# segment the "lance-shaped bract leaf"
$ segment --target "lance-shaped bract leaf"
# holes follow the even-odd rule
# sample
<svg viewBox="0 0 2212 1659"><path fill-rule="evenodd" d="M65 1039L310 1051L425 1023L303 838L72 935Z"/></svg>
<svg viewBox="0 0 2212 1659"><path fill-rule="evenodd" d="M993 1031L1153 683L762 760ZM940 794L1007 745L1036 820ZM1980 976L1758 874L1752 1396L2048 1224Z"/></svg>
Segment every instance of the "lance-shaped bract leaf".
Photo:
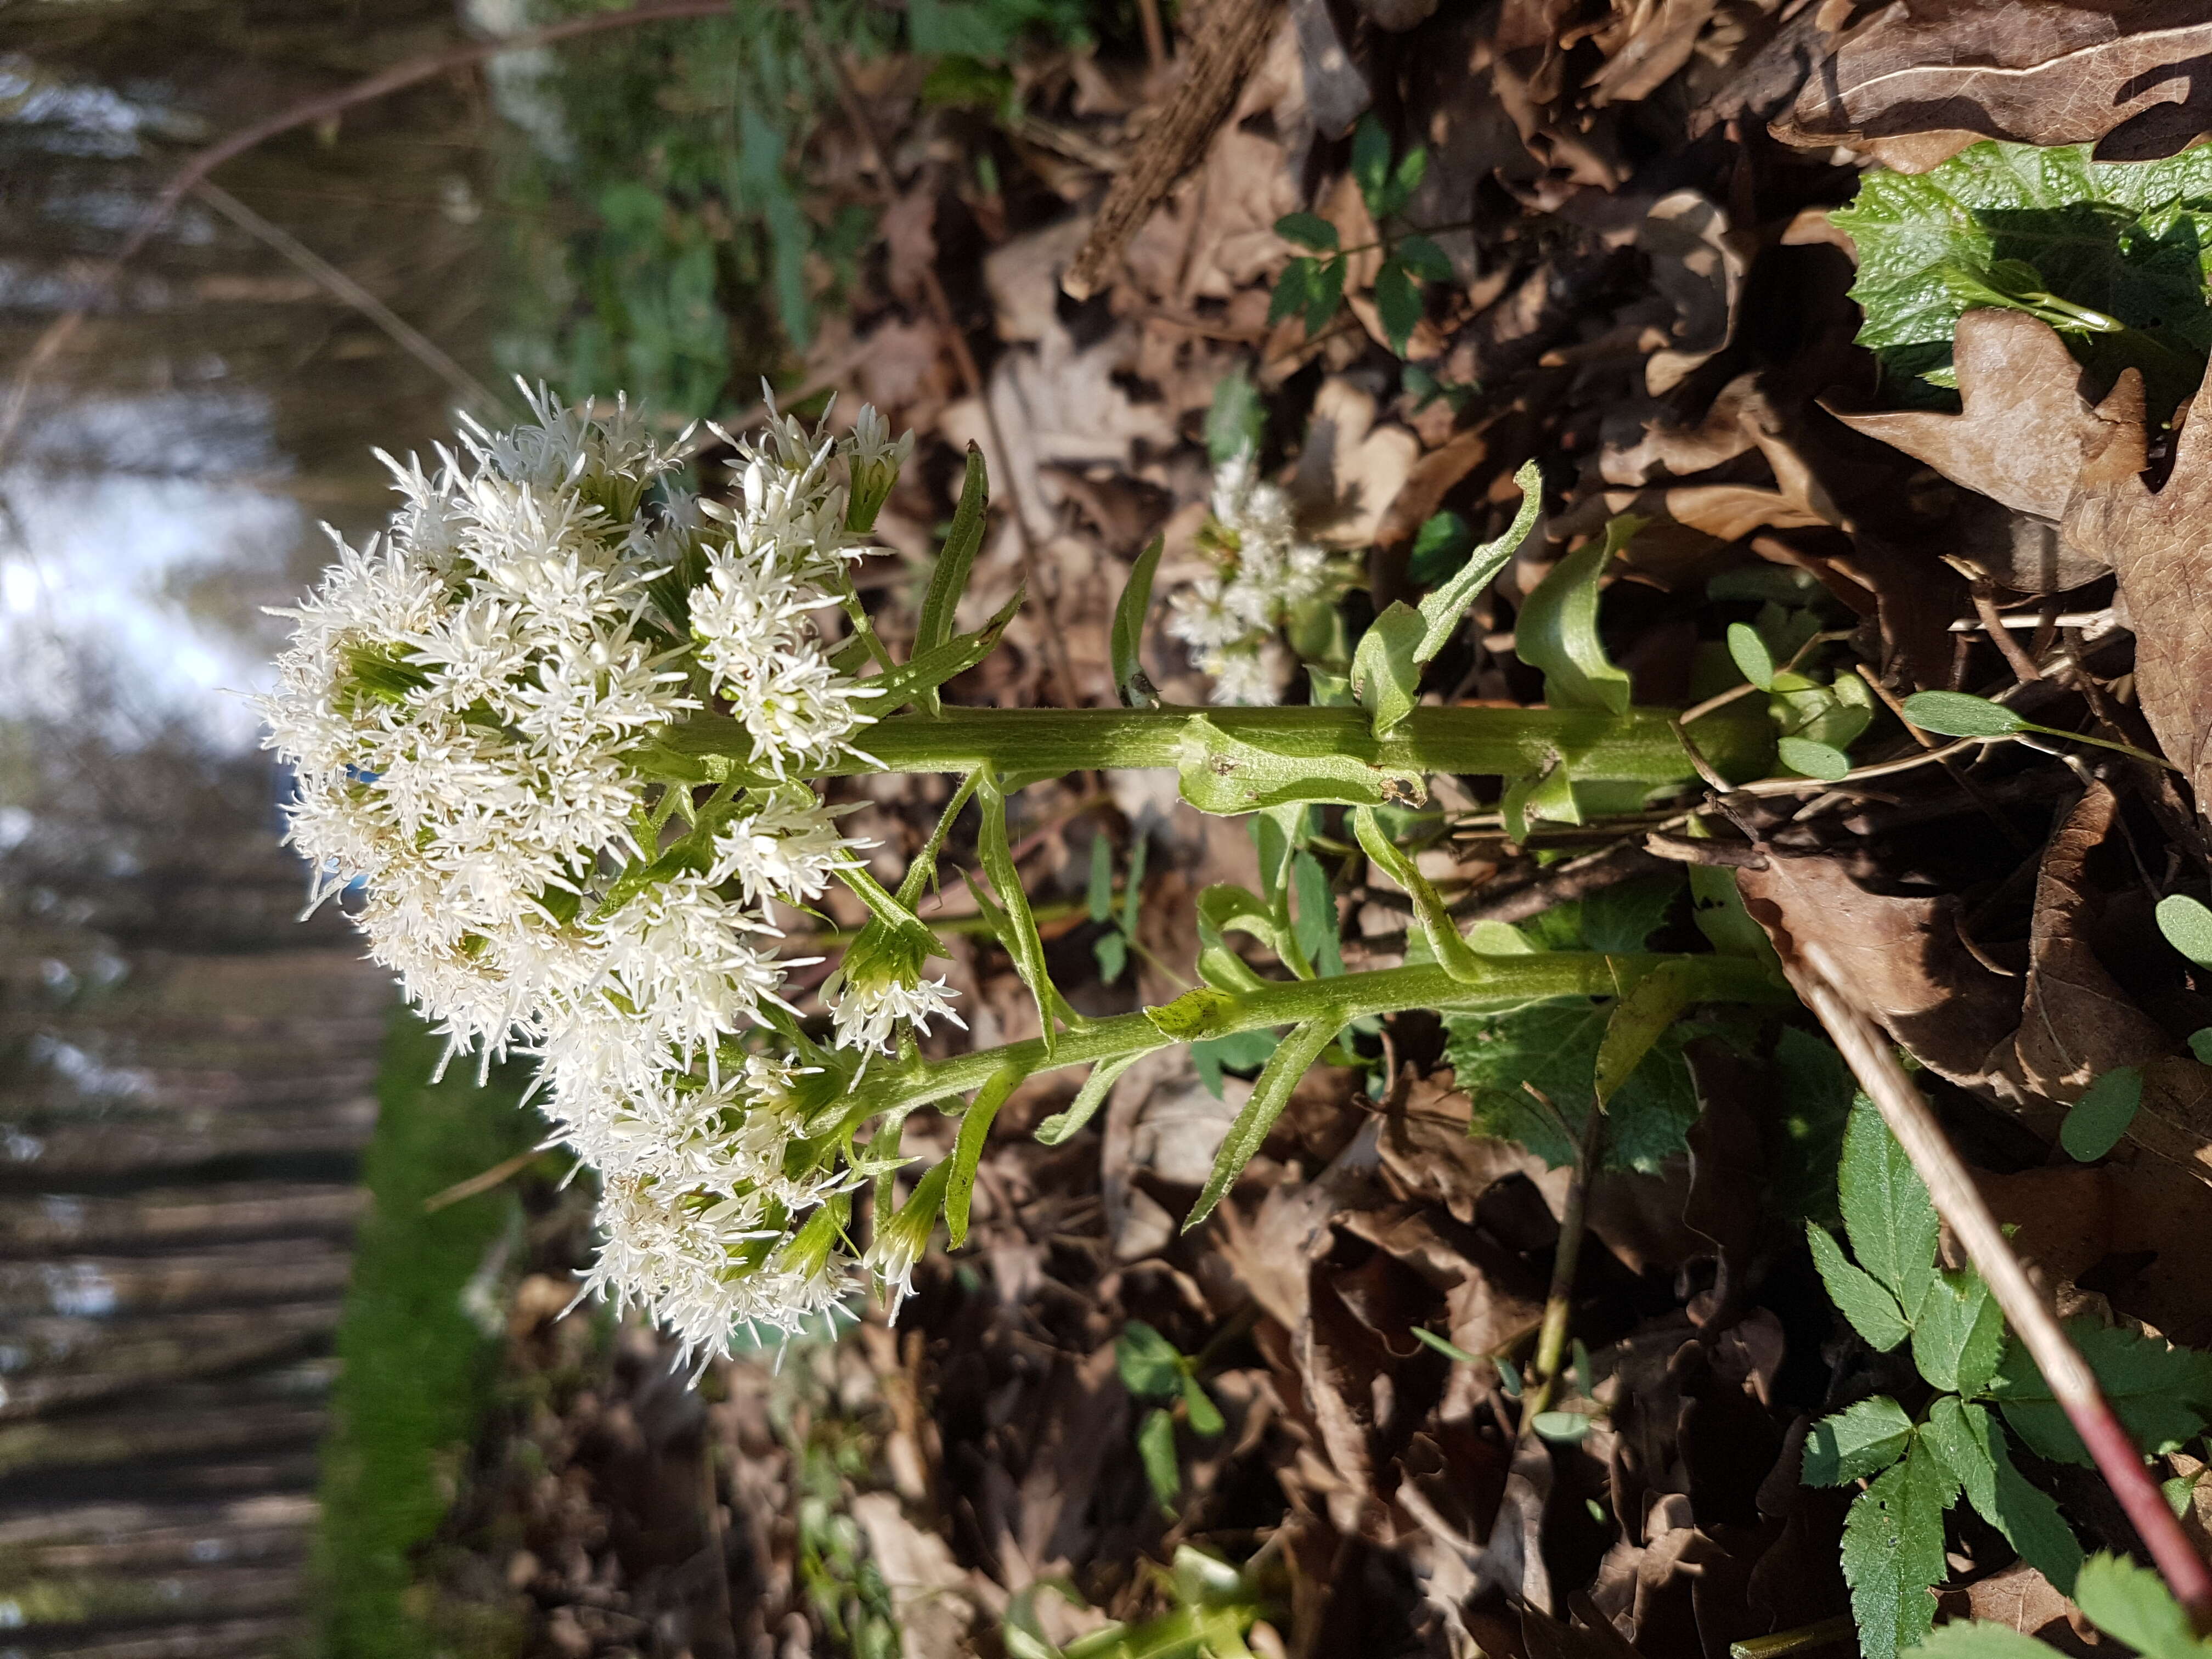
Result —
<svg viewBox="0 0 2212 1659"><path fill-rule="evenodd" d="M1351 678L1354 692L1373 718L1373 731L1378 738L1389 735L1417 704L1420 665L1414 654L1425 635L1425 621L1413 608L1396 600L1377 617L1361 638L1354 655Z"/></svg>
<svg viewBox="0 0 2212 1659"><path fill-rule="evenodd" d="M1971 738L1990 738L2016 733L2027 729L2027 722L2007 706L1971 694L1941 691L1921 691L1906 697L1902 706L1904 719L1923 730L1941 735Z"/></svg>
<svg viewBox="0 0 2212 1659"><path fill-rule="evenodd" d="M1585 544L1554 565L1528 598L1515 623L1515 651L1522 661L1544 671L1546 702L1553 708L1594 708L1618 715L1628 710L1631 693L1629 676L1612 662L1597 632L1600 580L1613 557L1633 535L1642 521L1627 514L1611 520L1602 538Z"/></svg>
<svg viewBox="0 0 2212 1659"><path fill-rule="evenodd" d="M981 449L971 442L967 452L965 472L959 503L923 598L912 648L917 658L949 641L954 635L954 617L984 535L988 502L988 471ZM934 715L940 703L933 685L918 698L925 712Z"/></svg>
<svg viewBox="0 0 2212 1659"><path fill-rule="evenodd" d="M1690 973L1678 963L1663 963L1645 975L1614 1002L1596 1053L1594 1083L1596 1102L1602 1109L1664 1035L1695 994Z"/></svg>
<svg viewBox="0 0 2212 1659"><path fill-rule="evenodd" d="M1477 548L1453 577L1421 600L1419 610L1426 629L1413 652L1413 662L1422 665L1433 659L1453 636L1471 603L1509 563L1534 527L1541 508L1541 476L1535 461L1525 462L1514 477L1523 497L1511 523L1502 536Z"/></svg>
<svg viewBox="0 0 2212 1659"><path fill-rule="evenodd" d="M1006 799L996 779L986 774L978 791L982 822L978 845L978 858L1005 913L1006 925L1002 939L1036 1000L1040 1016L1042 1041L1048 1060L1053 1055L1055 1040L1055 1012L1062 1002L1050 978L1036 923L1011 849L1006 826Z"/></svg>
<svg viewBox="0 0 2212 1659"><path fill-rule="evenodd" d="M1141 665L1141 647L1145 625L1149 614L1153 579L1164 547L1164 538L1157 536L1135 560L1117 604L1109 630L1110 664L1118 697L1125 707L1157 707L1160 698Z"/></svg>
<svg viewBox="0 0 2212 1659"><path fill-rule="evenodd" d="M979 664L989 654L1024 600L1025 590L1019 588L984 627L914 655L906 664L860 684L878 694L867 706L871 718L883 718L913 702L922 703L928 713L935 713L938 687Z"/></svg>
<svg viewBox="0 0 2212 1659"><path fill-rule="evenodd" d="M1352 815L1355 836L1370 858L1413 898L1416 916L1438 965L1460 983L1475 983L1486 975L1484 963L1459 933L1439 895L1413 860L1390 841L1371 809L1359 807Z"/></svg>
<svg viewBox="0 0 2212 1659"><path fill-rule="evenodd" d="M945 1212L951 1246L957 1249L965 1243L974 1188L984 1146L997 1111L1027 1074L1018 1066L1008 1064L994 1073L979 1090L960 1118L946 1189Z"/></svg>
<svg viewBox="0 0 2212 1659"><path fill-rule="evenodd" d="M1115 1080L1149 1050L1097 1061L1068 1109L1044 1119L1035 1132L1035 1138L1043 1146L1058 1146L1081 1130L1107 1098Z"/></svg>
<svg viewBox="0 0 2212 1659"><path fill-rule="evenodd" d="M1974 1510L1999 1530L2021 1555L2064 1594L2071 1594L2083 1559L2080 1545L2051 1498L2027 1482L2011 1462L2002 1428L1982 1405L1946 1395L1933 1402L1923 1433L1958 1479Z"/></svg>
<svg viewBox="0 0 2212 1659"><path fill-rule="evenodd" d="M840 867L837 872L841 880L863 901L877 921L925 957L945 955L937 934L915 915L907 902L882 888L865 866L854 862Z"/></svg>
<svg viewBox="0 0 2212 1659"><path fill-rule="evenodd" d="M1216 1206L1257 1151L1287 1104L1294 1087L1337 1033L1340 1021L1320 1017L1297 1026L1268 1058L1249 1097L1224 1138L1203 1192L1183 1224L1185 1232L1200 1224Z"/></svg>

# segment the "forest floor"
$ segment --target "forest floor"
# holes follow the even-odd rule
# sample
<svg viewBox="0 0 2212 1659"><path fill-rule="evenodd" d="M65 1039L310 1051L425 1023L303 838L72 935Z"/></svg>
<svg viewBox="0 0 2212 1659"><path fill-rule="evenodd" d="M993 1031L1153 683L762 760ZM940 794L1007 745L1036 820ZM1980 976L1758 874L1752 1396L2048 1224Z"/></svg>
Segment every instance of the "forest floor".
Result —
<svg viewBox="0 0 2212 1659"><path fill-rule="evenodd" d="M1300 4L1277 17L1199 160L1079 302L1061 285L1109 182L1130 167L1206 24L1240 0L1211 0L1146 50L1139 9L1103 44L1002 28L968 51L853 55L788 163L815 242L775 267L812 307L795 398L871 402L921 441L859 579L883 635L905 641L970 441L988 457L998 513L959 618L975 627L1027 583L1001 647L947 694L971 704L1112 705L1108 627L1132 561L1158 535L1163 595L1205 578L1214 476L1247 447L1334 564L1330 604L1288 624L1288 650L1328 675L1384 605L1428 590L1512 517L1516 468L1540 465L1546 517L1429 678L1431 701L1534 704L1546 678L1516 650L1516 617L1547 569L1629 514L1642 526L1607 567L1592 648L1638 704L1681 709L1752 688L1755 637L1797 763L1747 788L1606 809L1515 834L1493 778L1441 779L1420 867L1462 922L1513 926L1536 948L1704 950L1735 885L1778 944L1818 943L1913 1060L1944 1125L2062 1311L2187 1346L2212 1344L2212 1073L2193 1057L2212 1000L2154 920L2161 896L2206 891L2206 840L2191 793L2208 715L2192 668L2208 618L2185 577L2081 528L2082 423L2129 419L2046 392L2052 360L2016 331L1958 336L1966 414L1938 433L1950 337L1865 335L1863 252L1833 220L1873 163L1942 161L1946 137L1878 120L1829 137L1800 88L1875 10L1844 1ZM1091 1128L1054 1147L1032 1135L1076 1087L1057 1073L1025 1085L997 1118L964 1249L926 1259L905 1307L773 1354L713 1363L690 1389L649 1331L562 1313L589 1249L587 1201L535 1165L481 1204L522 1200L489 1282L501 1353L490 1413L415 1565L414 1611L453 1651L562 1655L1050 1655L1109 1621L1170 1619L1194 1591L1168 1571L1183 1546L1224 1560L1255 1652L1719 1658L1735 1641L1796 1632L1795 1651L1850 1651L1844 1487L1800 1480L1812 1425L1878 1392L1927 1402L1910 1364L1864 1342L1832 1305L1804 1227L1833 1222L1851 1077L1802 1010L1692 1011L1646 1065L1643 1125L1593 1178L1571 1312L1582 1425L1556 1440L1522 1434L1516 1395L1550 1286L1576 1150L1528 1101L1588 1112L1596 1029L1582 1006L1480 1024L1405 1014L1305 1079L1243 1179L1203 1228L1179 1231L1267 1046L1202 1044L1128 1071ZM1085 1015L1166 1002L1195 980L1197 892L1260 879L1246 825L1182 807L1164 775L1129 772L1028 788L1012 831L1058 985ZM2063 1595L1964 1504L1937 1539L1936 1601L2082 1650ZM1326 818L1308 846L1336 924L1310 942L1356 970L1406 961L1413 904ZM960 884L935 901L967 1029L931 1042L980 1047L1036 1033L1035 1006ZM2166 753L2176 767L2062 743L1944 745L1896 711L1930 689L1991 697L2039 726ZM894 878L946 798L944 780L876 776L836 786ZM2141 1547L2095 1477L2030 1443L2014 1459L2091 1550ZM2113 1075L2140 1109L2087 1158L2060 1137L2084 1091ZM2212 1394L2196 1371L2162 1474L2188 1506ZM1146 663L1169 702L1204 703L1210 686L1180 643L1156 632ZM2153 421L2133 459L2193 487L2192 458ZM2185 543L2193 498L2168 489L2157 536ZM1875 46L1910 68L1949 49L1936 36ZM1947 110L1964 137L2045 138ZM908 1152L951 1146L951 1121L909 1127ZM931 6L1018 22L1050 8Z"/></svg>

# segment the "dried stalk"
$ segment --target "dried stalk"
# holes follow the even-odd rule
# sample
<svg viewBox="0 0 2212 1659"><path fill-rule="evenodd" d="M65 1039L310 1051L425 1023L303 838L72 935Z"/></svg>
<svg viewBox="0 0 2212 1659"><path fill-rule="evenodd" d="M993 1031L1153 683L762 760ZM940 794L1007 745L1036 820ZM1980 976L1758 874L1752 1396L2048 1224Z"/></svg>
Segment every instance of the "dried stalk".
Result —
<svg viewBox="0 0 2212 1659"><path fill-rule="evenodd" d="M1799 943L1799 959L1784 964L1794 988L1823 1024L1929 1190L1934 1206L1994 1295L2006 1319L2033 1359L2173 1592L2201 1632L2212 1628L2212 1571L2191 1544L2138 1450L2113 1412L2090 1367L2067 1338L2048 1302L2030 1278L1886 1036L1835 988L1841 976L1819 945Z"/></svg>
<svg viewBox="0 0 2212 1659"><path fill-rule="evenodd" d="M1062 279L1063 289L1075 301L1087 300L1103 285L1128 241L1194 163L1234 106L1246 77L1257 62L1279 13L1279 0L1212 0L1193 37L1185 77L1141 139L1126 169L1115 177L1085 243Z"/></svg>

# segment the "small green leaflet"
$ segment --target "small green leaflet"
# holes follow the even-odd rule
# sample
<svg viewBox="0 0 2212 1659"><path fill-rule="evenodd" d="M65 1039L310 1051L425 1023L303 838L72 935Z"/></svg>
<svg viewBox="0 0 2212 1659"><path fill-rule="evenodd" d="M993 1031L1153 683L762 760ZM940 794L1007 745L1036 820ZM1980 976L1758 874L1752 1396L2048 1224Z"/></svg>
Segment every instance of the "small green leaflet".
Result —
<svg viewBox="0 0 2212 1659"><path fill-rule="evenodd" d="M2094 1162L2108 1154L2127 1132L2142 1104L2143 1082L2140 1067L2118 1066L2097 1078L2071 1107L2060 1128L2060 1143L2071 1158L2084 1163Z"/></svg>
<svg viewBox="0 0 2212 1659"><path fill-rule="evenodd" d="M1765 643L1755 629L1744 623L1733 623L1728 628L1726 639L1729 653L1739 670L1751 684L1761 690L1772 690L1776 665Z"/></svg>
<svg viewBox="0 0 2212 1659"><path fill-rule="evenodd" d="M1286 214L1276 221L1274 228L1277 234L1315 252L1333 253L1338 251L1340 243L1337 229L1332 222L1309 210Z"/></svg>
<svg viewBox="0 0 2212 1659"><path fill-rule="evenodd" d="M1990 1622L1959 1620L1937 1627L1925 1640L1911 1650L1914 1659L2049 1659L2053 1649L2009 1627Z"/></svg>
<svg viewBox="0 0 2212 1659"><path fill-rule="evenodd" d="M1844 751L1830 744L1796 736L1784 736L1777 740L1777 753L1782 763L1792 770L1806 776L1832 782L1845 778L1851 769L1849 757Z"/></svg>
<svg viewBox="0 0 2212 1659"><path fill-rule="evenodd" d="M1444 1338L1422 1327L1412 1327L1412 1334L1419 1340L1455 1363L1477 1364L1477 1357Z"/></svg>
<svg viewBox="0 0 2212 1659"><path fill-rule="evenodd" d="M1838 1181L1841 1212L1858 1263L1895 1297L1908 1321L1912 1319L1935 1275L1933 1262L1939 1231L1938 1218L1925 1188L1904 1152L1870 1103L1856 1104L1845 1132Z"/></svg>
<svg viewBox="0 0 2212 1659"><path fill-rule="evenodd" d="M1183 1372L1182 1356L1156 1328L1145 1322L1130 1320L1115 1341L1116 1368L1123 1383L1133 1396L1141 1399L1170 1400L1180 1394Z"/></svg>
<svg viewBox="0 0 2212 1659"><path fill-rule="evenodd" d="M1886 1352L1905 1340L1911 1330L1891 1293L1872 1277L1848 1261L1838 1243L1824 1226L1808 1223L1808 1237L1812 1255L1832 1302L1874 1350Z"/></svg>
<svg viewBox="0 0 2212 1659"><path fill-rule="evenodd" d="M1302 849L1292 857L1292 884L1297 904L1293 932L1299 945L1319 977L1339 977L1345 972L1340 950L1340 920L1336 903L1328 877L1311 854Z"/></svg>
<svg viewBox="0 0 2212 1659"><path fill-rule="evenodd" d="M1577 1133L1593 1102L1598 1049L1610 1019L1611 1004L1577 999L1535 1004L1503 1015L1447 1015L1448 1054L1458 1082L1474 1103L1469 1132L1516 1141L1557 1168L1572 1164L1577 1152L1573 1143L1522 1086L1524 1079L1543 1091ZM1607 1166L1654 1173L1668 1156L1686 1147L1686 1133L1698 1115L1695 1091L1681 1049L1686 1036L1679 1025L1662 1036L1608 1103Z"/></svg>
<svg viewBox="0 0 2212 1659"><path fill-rule="evenodd" d="M2212 968L2212 910L2198 901L2183 895L2171 895L2159 901L2154 915L2161 933L2172 947L2200 967Z"/></svg>
<svg viewBox="0 0 2212 1659"><path fill-rule="evenodd" d="M2064 1593L2070 1593L2082 1562L2081 1547L2052 1499L2022 1477L2011 1460L2002 1429L1982 1405L1945 1395L1933 1402L1922 1432L1960 1482L1968 1501L1986 1521L1996 1527L2020 1553Z"/></svg>
<svg viewBox="0 0 2212 1659"><path fill-rule="evenodd" d="M2156 1572L2128 1560L2100 1552L2083 1564L2073 1594L2082 1612L2104 1632L2136 1650L2146 1659L2201 1659L2205 1650L2191 1629L2189 1619Z"/></svg>
<svg viewBox="0 0 2212 1659"><path fill-rule="evenodd" d="M1841 1559L1864 1659L1889 1659L1927 1637L1936 1607L1929 1589L1948 1573L1943 1545L1943 1515L1959 1488L1946 1463L1917 1435L1903 1460L1881 1474L1853 1502L1845 1521Z"/></svg>
<svg viewBox="0 0 2212 1659"><path fill-rule="evenodd" d="M1767 1139L1768 1198L1781 1214L1825 1222L1839 1215L1836 1179L1842 1139L1856 1088L1848 1066L1831 1044L1796 1027L1786 1027L1775 1041L1772 1066L1780 1090L1771 1116ZM1730 872L1717 872L1734 887Z"/></svg>
<svg viewBox="0 0 2212 1659"><path fill-rule="evenodd" d="M1977 1394L1985 1388L2000 1361L2005 1334L2004 1320L1987 1285L1972 1271L1955 1273L1939 1269L1932 1274L1922 1300L1911 1316L1913 1358L1921 1375L1937 1388L1965 1395Z"/></svg>
<svg viewBox="0 0 2212 1659"><path fill-rule="evenodd" d="M1216 1099L1222 1097L1224 1071L1245 1072L1260 1068L1279 1044L1279 1035L1272 1030L1263 1029L1214 1039L1202 1039L1188 1045L1201 1083Z"/></svg>
<svg viewBox="0 0 2212 1659"><path fill-rule="evenodd" d="M1802 1476L1808 1484L1824 1486L1841 1486L1887 1468L1904 1455L1914 1435L1913 1420L1893 1398L1877 1395L1815 1423L1806 1437Z"/></svg>
<svg viewBox="0 0 2212 1659"><path fill-rule="evenodd" d="M1907 697L1902 706L1905 720L1925 731L1940 735L1974 738L1990 738L2016 733L2027 729L2027 722L2010 709L1989 699L1962 693L1942 691L1922 691Z"/></svg>
<svg viewBox="0 0 2212 1659"><path fill-rule="evenodd" d="M2093 1369L2115 1412L2144 1450L2159 1455L2184 1444L2201 1429L2212 1410L2212 1354L2175 1346L2122 1328L2108 1328L2087 1316L2067 1321L2067 1333ZM2035 1453L2048 1458L2087 1465L2092 1461L2026 1349L2014 1339L2008 1341L1990 1389L2008 1424Z"/></svg>

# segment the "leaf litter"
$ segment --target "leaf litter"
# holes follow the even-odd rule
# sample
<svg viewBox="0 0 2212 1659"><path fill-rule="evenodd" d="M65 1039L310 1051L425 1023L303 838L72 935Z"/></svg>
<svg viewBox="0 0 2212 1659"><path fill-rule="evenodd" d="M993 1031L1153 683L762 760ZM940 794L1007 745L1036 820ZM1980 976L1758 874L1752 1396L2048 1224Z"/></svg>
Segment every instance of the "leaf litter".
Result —
<svg viewBox="0 0 2212 1659"><path fill-rule="evenodd" d="M2212 1026L2205 964L2166 942L2160 901L2212 896L2197 799L2212 771L2212 617L2196 573L2212 523L2212 426L2191 417L2212 333L2202 243L2212 204L2198 8L1511 0L1499 8L1290 8L1199 156L1080 305L1059 291L1109 178L1135 156L1206 13L1177 14L1164 66L1127 41L1021 47L996 116L940 98L944 63L853 65L853 100L799 159L815 200L879 210L880 244L805 368L872 398L922 438L860 583L885 639L913 635L919 572L975 441L1007 508L980 550L963 626L1029 588L1002 650L946 689L960 702L1113 704L1127 680L1110 633L1126 566L1160 535L1159 593L1200 579L1212 471L1248 441L1310 537L1364 567L1291 647L1319 695L1372 615L1437 586L1511 517L1522 464L1541 466L1545 516L1423 682L1443 701L1766 708L1784 747L1770 778L1657 807L1441 779L1412 887L1322 824L1301 905L1355 968L1424 960L1423 882L1480 950L1825 951L1899 1046L2164 1476L2187 1481L2212 1403L2212 1075L2191 1039ZM1598 1101L1609 1006L1581 1002L1442 1019L1411 1014L1324 1052L1206 1225L1180 1231L1268 1048L1221 1046L1138 1061L1060 1145L1033 1138L1075 1088L1041 1077L1001 1109L977 1175L967 1246L925 1258L899 1316L666 1391L649 1335L546 1319L578 1240L551 1218L514 1290L504 1367L517 1403L469 1473L432 1574L448 1602L526 1611L532 1652L857 1653L1091 1653L1109 1626L1195 1617L1188 1547L1233 1565L1214 1595L1257 1653L1674 1658L1778 1633L1883 1656L1968 1614L2075 1650L2087 1626L2065 1596L2084 1554L2137 1544L2053 1405L1816 1028L1778 1007L1680 1009L1609 1094L1603 1163L1578 1195L1573 1167ZM1146 774L1030 787L1012 831L1055 981L1085 1015L1168 1002L1194 978L1200 891L1266 885L1241 826L1186 813ZM1036 1008L1002 950L963 933L947 973L979 1047L1036 1034ZM1574 1347L1532 1432L1521 1424L1565 1224L1583 1201L1590 1241L1565 1291ZM850 832L910 851L945 799L936 779L852 780ZM1907 698L1936 691L1996 706L1995 735L1954 739L1908 723ZM1168 702L1206 700L1195 661L1155 629L1137 665ZM975 915L974 896L948 883L932 921Z"/></svg>

